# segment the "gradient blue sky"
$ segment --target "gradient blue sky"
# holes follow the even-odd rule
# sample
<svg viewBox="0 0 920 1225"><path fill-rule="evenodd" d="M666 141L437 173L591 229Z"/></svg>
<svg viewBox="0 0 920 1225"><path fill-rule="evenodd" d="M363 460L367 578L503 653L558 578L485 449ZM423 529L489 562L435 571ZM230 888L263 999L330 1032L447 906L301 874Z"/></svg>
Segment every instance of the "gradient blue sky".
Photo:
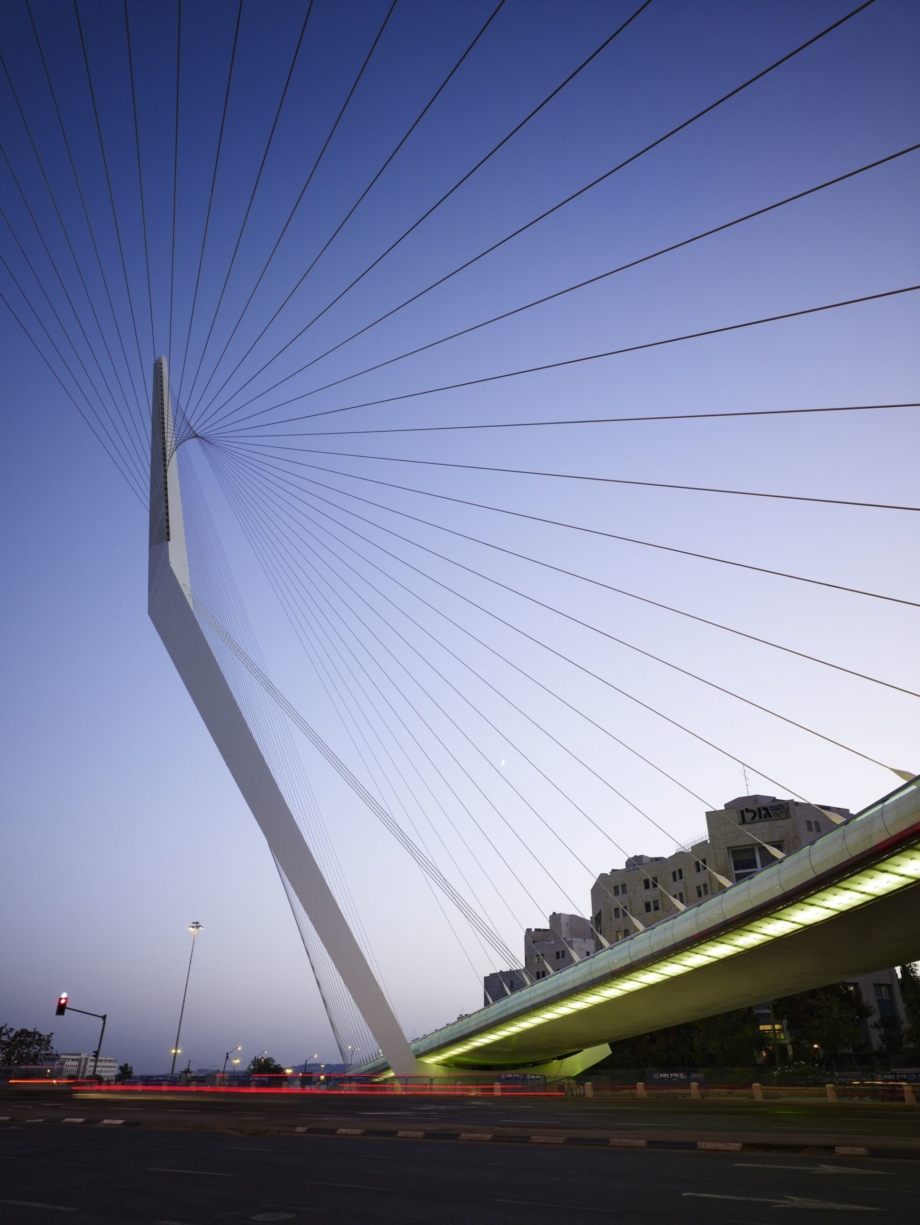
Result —
<svg viewBox="0 0 920 1225"><path fill-rule="evenodd" d="M193 1067L219 1063L229 1045L291 1061L336 1054L295 926L268 852L146 618L146 515L8 313L0 313L4 368L2 682L1 1021L53 1030L59 1050L92 1048L92 1021L52 1016L56 993L110 1016L107 1050L147 1071L166 1070L184 974L190 920L203 922L182 1043ZM917 140L920 12L915 4L882 0L674 139L254 407L264 407L895 152ZM324 508L423 570L750 762L785 787L751 776L751 789L858 808L895 785L887 771L717 693L385 534L389 527L895 767L919 770L917 699L757 646L365 506L371 526ZM280 418L916 284L918 153L721 235L272 415ZM836 3L654 3L475 177L229 408L283 375L673 127L854 7ZM372 638L362 660L423 741L425 715L534 852L526 853L468 781L449 776L517 868L535 902L491 860L491 887L433 808L426 813L456 853L512 947L552 909L587 908L592 875L634 852L667 853L673 845L353 575L366 617L406 671ZM805 407L917 400L915 294L759 328L327 418L319 429ZM916 409L803 417L326 439L334 450L916 505ZM333 468L920 601L913 514L569 483L346 458ZM635 4L507 2L487 34L228 391L250 374L492 146L632 11ZM916 610L318 474L329 484L918 691ZM490 4L400 2L211 390L222 382L484 20ZM321 761L304 748L303 760L402 1023L414 1035L479 1005L486 960L461 930L472 969L417 870ZM318 0L215 333L220 351L389 6ZM741 769L326 520L334 532L717 805L747 790ZM244 4L240 58L190 354L197 361L305 9L303 3ZM236 6L188 1L184 4L173 379L184 347ZM341 555L682 841L704 828L703 808L340 546ZM168 349L175 7L131 0L140 62L138 84L158 352ZM359 775L364 770L196 441L184 451L201 482L272 677ZM131 284L142 306L146 291L121 6L107 1L80 6L99 94ZM41 1L33 6L111 269L117 257L70 8ZM48 166L64 218L81 219L24 6L14 2L0 17L0 46ZM48 234L60 237L5 80L0 85L5 147ZM366 633L331 590L349 594L319 561L312 585L332 636ZM29 227L4 164L0 200L23 235ZM525 762L526 754L609 833L605 838ZM551 834L501 781L500 770L560 835ZM394 722L368 716L397 757ZM488 859L480 838L445 798L466 838ZM0 250L15 268L18 253L4 228ZM408 637L441 672L437 678L404 641ZM265 514L273 510L264 486L251 484ZM457 721L439 715L416 681Z"/></svg>

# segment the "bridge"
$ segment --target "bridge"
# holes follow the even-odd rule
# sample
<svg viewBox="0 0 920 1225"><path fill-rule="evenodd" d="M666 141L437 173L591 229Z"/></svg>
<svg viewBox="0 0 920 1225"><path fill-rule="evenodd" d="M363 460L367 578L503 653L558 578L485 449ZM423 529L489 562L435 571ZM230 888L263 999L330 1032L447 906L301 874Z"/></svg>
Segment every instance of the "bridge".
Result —
<svg viewBox="0 0 920 1225"><path fill-rule="evenodd" d="M902 964L920 957L920 779L904 785L782 861L695 906L413 1043L413 1052L424 1065L476 1069L533 1067L557 1075L574 1074L609 1054L609 1042L847 979L888 964ZM379 1061L364 1070L381 1070Z"/></svg>
<svg viewBox="0 0 920 1225"><path fill-rule="evenodd" d="M708 38L705 13L647 3L545 9L537 28L504 0L455 8L429 28L406 6L383 3L352 12L299 0L275 20L247 5L85 6L4 12L7 194L0 232L0 304L47 372L48 402L81 415L149 526L148 614L271 852L343 1064L374 1074L445 1076L486 1069L576 1071L605 1056L609 1042L918 958L918 781L910 764L920 691L915 668L916 570L896 563L916 547L909 345L920 285L904 282L920 143L874 75L903 70L863 50L903 43L890 7L859 0L846 12L731 14L724 39ZM640 828L681 848L690 811L711 810L714 789L740 786L741 773L807 807L818 785L863 798L904 785L827 831L802 850L747 824L757 875L735 884L698 859L693 882L630 902L654 915L649 929L615 896L532 982L511 947L533 916L572 909L611 852L631 859ZM525 988L410 1043L383 978L426 1027L455 1012L486 972L507 968ZM672 17L695 40L698 82L684 99L686 38L660 39ZM415 968L433 966L450 999L422 999ZM849 137L868 107L881 108L857 159ZM817 72L840 92L810 119ZM417 916L412 958L391 955ZM279 656L266 664L247 607ZM608 910L624 918L611 946L603 929Z"/></svg>
<svg viewBox="0 0 920 1225"><path fill-rule="evenodd" d="M406 1040L245 719L198 622L202 615L257 673L244 650L194 597L186 552L177 439L165 357L155 364L151 442L149 609L152 620L284 873L381 1048L382 1055L355 1072L445 1075L451 1070L526 1069L560 1075L576 1074L608 1055L611 1041L823 985L920 956L920 926L915 922L920 895L920 779L913 779L818 839L756 874L663 921L410 1044Z"/></svg>

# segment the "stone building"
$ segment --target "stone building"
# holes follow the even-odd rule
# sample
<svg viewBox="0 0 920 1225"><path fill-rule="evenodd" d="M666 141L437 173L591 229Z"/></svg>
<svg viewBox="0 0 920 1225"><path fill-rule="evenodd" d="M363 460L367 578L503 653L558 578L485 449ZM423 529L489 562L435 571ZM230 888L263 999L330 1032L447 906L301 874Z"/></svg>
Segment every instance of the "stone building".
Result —
<svg viewBox="0 0 920 1225"><path fill-rule="evenodd" d="M707 833L666 857L634 856L626 860L624 867L600 874L591 890L593 925L609 944L627 938L635 932L663 920L680 909L753 875L777 860L770 849L787 854L813 842L853 816L849 809L826 805L818 807L798 801L757 794L730 799L722 809L706 812ZM886 1029L896 1029L906 1021L896 970L887 967L852 980L874 1014L863 1022L864 1042L871 1052L883 1046ZM768 1003L755 1007L767 1044L774 1038L791 1052L790 1040L795 1038L782 1030L781 1018L770 1018Z"/></svg>
<svg viewBox="0 0 920 1225"><path fill-rule="evenodd" d="M485 1005L494 1002L579 960L595 952L597 944L590 920L581 916L555 913L548 917L548 928L527 928L524 939L524 970L503 970L487 975L483 980Z"/></svg>
<svg viewBox="0 0 920 1225"><path fill-rule="evenodd" d="M825 811L804 803L761 794L734 798L721 809L706 813L707 833L666 857L631 856L622 869L612 869L597 878L591 895L594 926L608 943L614 943L658 922L724 888L756 873L776 859L770 847L785 855L815 840L836 824L826 813L831 812L843 822L852 816L848 809L824 806Z"/></svg>

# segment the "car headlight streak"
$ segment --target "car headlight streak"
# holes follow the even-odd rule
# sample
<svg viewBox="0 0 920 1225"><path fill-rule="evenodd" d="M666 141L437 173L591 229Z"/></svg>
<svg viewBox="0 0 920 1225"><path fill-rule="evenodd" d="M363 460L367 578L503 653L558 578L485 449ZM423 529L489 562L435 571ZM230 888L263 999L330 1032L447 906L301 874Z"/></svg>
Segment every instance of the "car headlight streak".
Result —
<svg viewBox="0 0 920 1225"><path fill-rule="evenodd" d="M440 1050L426 1052L418 1057L424 1062L439 1063L556 1019L597 1005L738 954L745 950L820 923L920 881L920 848L913 848L890 857L874 867L857 872L843 883L825 887L806 900L783 906L769 916L751 921L735 930L703 942L693 948L663 957L661 961L624 975L603 986L594 985L561 1001L538 1007L535 1011Z"/></svg>

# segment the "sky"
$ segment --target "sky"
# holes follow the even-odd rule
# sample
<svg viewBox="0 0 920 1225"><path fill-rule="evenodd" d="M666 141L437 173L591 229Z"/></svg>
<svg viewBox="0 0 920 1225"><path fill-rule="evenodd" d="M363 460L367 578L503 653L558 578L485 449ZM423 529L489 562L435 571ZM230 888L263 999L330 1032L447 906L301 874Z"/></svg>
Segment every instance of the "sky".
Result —
<svg viewBox="0 0 920 1225"><path fill-rule="evenodd" d="M236 621L279 689L514 948L554 910L587 912L591 880L632 853L665 854L705 829L705 811L750 791L859 809L897 785L887 766L919 771L915 512L741 496L749 492L915 506L917 409L319 437L314 432L755 411L916 402L917 294L911 293L431 394L413 393L917 285L918 150L707 238L365 375L358 372L904 150L917 141L918 6L879 0L758 81L327 357L323 353L648 146L857 7L840 3L653 3L351 289L346 288L639 8L636 2L505 3L300 287L294 288L496 6L398 0L349 98L390 4L315 0L271 142L264 152L307 9L304 3L244 0L213 197L208 209L238 5L185 0L176 147L176 7L129 0L144 208L140 196L123 7L105 0L79 8L107 158L102 162L78 29L69 9L39 0L31 7L83 192L75 184L25 3L2 10L0 266L3 422L2 791L0 1022L52 1030L58 1050L91 1050L95 1022L52 1012L62 989L77 1007L109 1014L106 1051L146 1072L168 1071L194 919L202 922L180 1045L192 1067L219 1066L232 1046L291 1062L339 1058L295 921L268 850L146 616L146 413L153 356L169 355L174 395L200 433L180 450L195 584ZM356 795L262 699L255 722L269 757L305 778L401 1025L413 1037L482 1005L480 976L497 966ZM734 490L730 495L437 466L525 470ZM123 460L117 468L63 390L108 424ZM55 306L74 340L71 380L51 346ZM801 653L778 650L646 602L655 601Z"/></svg>

